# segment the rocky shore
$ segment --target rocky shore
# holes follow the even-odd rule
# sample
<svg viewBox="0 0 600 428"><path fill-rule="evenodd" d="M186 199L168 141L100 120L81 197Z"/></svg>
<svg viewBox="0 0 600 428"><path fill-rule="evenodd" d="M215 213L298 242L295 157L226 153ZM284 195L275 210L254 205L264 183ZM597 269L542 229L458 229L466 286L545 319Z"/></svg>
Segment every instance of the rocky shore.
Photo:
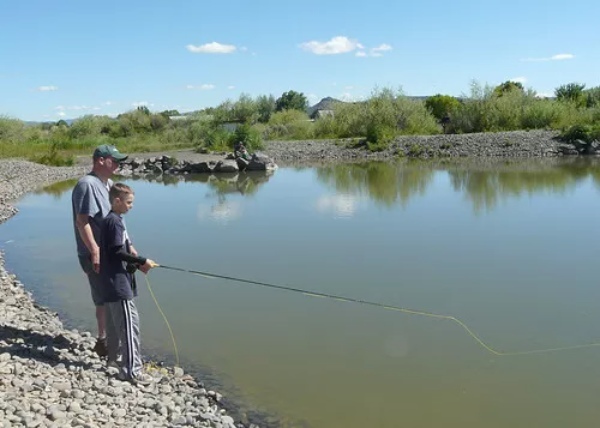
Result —
<svg viewBox="0 0 600 428"><path fill-rule="evenodd" d="M0 253L0 427L131 427L215 427L230 428L239 427L220 405L221 394L205 389L203 383L188 375L180 368L148 367L153 379L149 384L136 385L116 379L116 369L110 368L91 351L96 340L90 333L66 329L56 314L38 305L22 283L5 269L3 255ZM51 168L23 161L0 161L0 221L5 221L17 212L10 203L24 193L56 181L77 177L87 171L90 167Z"/></svg>
<svg viewBox="0 0 600 428"><path fill-rule="evenodd" d="M298 142L276 141L268 142L264 153L281 165L314 161L343 161L384 160L397 157L428 158L454 158L475 157L479 158L502 157L506 158L543 157L552 157L583 154L576 146L563 143L557 139L558 133L554 131L513 131L509 132L418 136L402 136L395 139L386 150L375 152L370 152L361 147L361 140L351 140L330 141L326 140Z"/></svg>

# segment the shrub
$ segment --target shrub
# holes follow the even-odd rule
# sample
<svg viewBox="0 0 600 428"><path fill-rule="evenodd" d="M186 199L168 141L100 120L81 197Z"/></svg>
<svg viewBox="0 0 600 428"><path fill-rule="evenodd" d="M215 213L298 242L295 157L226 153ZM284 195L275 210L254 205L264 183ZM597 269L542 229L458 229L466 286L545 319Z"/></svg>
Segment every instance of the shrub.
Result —
<svg viewBox="0 0 600 428"><path fill-rule="evenodd" d="M578 140L581 140L587 143L591 143L591 142L596 140L600 140L600 126L585 125L581 125L581 124L572 126L566 129L560 134L560 138L565 142L572 143Z"/></svg>
<svg viewBox="0 0 600 428"><path fill-rule="evenodd" d="M231 136L230 140L231 149L236 142L240 142L244 144L249 151L255 151L263 148L261 136L258 131L247 124L242 125L238 126Z"/></svg>
<svg viewBox="0 0 600 428"><path fill-rule="evenodd" d="M272 115L264 131L264 135L266 139L306 139L314 137L313 124L309 119L307 113L297 110L284 110L276 112Z"/></svg>

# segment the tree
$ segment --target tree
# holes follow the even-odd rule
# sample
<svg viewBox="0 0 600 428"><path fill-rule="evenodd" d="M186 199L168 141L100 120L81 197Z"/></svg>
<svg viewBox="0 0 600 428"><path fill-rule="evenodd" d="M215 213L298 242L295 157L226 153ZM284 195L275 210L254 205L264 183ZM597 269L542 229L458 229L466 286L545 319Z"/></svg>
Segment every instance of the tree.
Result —
<svg viewBox="0 0 600 428"><path fill-rule="evenodd" d="M583 106L587 102L586 98L584 94L585 84L569 83L570 84L562 85L555 89L555 97L560 101L575 103L574 104L579 107Z"/></svg>
<svg viewBox="0 0 600 428"><path fill-rule="evenodd" d="M450 115L452 111L460 107L460 103L457 98L447 95L436 94L425 101L425 106L431 113L435 117L439 120L442 120Z"/></svg>
<svg viewBox="0 0 600 428"><path fill-rule="evenodd" d="M519 82L510 81L506 81L495 87L493 92L494 96L500 97L506 93L517 91L523 93L525 92L523 85Z"/></svg>
<svg viewBox="0 0 600 428"><path fill-rule="evenodd" d="M591 88L585 91L584 91L586 98L586 103L587 107L591 108L593 107L600 106L600 86L596 86L598 87Z"/></svg>
<svg viewBox="0 0 600 428"><path fill-rule="evenodd" d="M150 111L148 107L144 105L137 107L137 111L139 111L147 115L150 115Z"/></svg>
<svg viewBox="0 0 600 428"><path fill-rule="evenodd" d="M276 107L276 103L275 99L272 94L268 96L262 95L256 98L256 107L258 115L258 121L262 123L267 123L272 115L275 111Z"/></svg>
<svg viewBox="0 0 600 428"><path fill-rule="evenodd" d="M308 101L305 95L295 91L291 90L283 93L276 101L275 104L275 111L290 110L297 110L306 111L308 105Z"/></svg>
<svg viewBox="0 0 600 428"><path fill-rule="evenodd" d="M234 121L253 124L256 121L258 116L255 102L249 94L242 93L237 100L232 106L231 114Z"/></svg>
<svg viewBox="0 0 600 428"><path fill-rule="evenodd" d="M178 110L174 109L169 109L171 110L165 110L159 113L162 115L166 117L176 116L180 116L180 112Z"/></svg>

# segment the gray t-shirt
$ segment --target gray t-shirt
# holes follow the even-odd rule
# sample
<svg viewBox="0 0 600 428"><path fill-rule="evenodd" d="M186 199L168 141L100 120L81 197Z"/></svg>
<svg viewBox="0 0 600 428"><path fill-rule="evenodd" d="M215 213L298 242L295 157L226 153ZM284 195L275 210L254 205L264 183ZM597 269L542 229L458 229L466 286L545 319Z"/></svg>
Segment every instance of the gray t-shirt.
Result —
<svg viewBox="0 0 600 428"><path fill-rule="evenodd" d="M100 244L100 229L102 221L111 210L108 192L113 183L110 178L106 184L97 176L93 173L89 173L80 179L73 189L72 194L72 203L73 223L77 246L77 252L80 257L89 257L90 253L80 236L76 224L76 219L78 214L87 214L90 218L90 223L94 237L97 243Z"/></svg>

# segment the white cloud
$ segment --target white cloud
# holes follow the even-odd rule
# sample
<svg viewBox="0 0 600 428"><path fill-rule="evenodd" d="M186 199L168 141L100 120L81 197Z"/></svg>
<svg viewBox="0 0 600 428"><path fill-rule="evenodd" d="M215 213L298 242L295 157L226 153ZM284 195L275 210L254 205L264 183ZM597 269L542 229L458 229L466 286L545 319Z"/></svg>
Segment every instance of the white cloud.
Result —
<svg viewBox="0 0 600 428"><path fill-rule="evenodd" d="M355 40L350 39L344 36L337 36L326 42L311 41L300 44L300 47L304 50L308 51L317 55L331 55L351 52L357 49L361 49L362 45Z"/></svg>
<svg viewBox="0 0 600 428"><path fill-rule="evenodd" d="M226 88L230 90L236 89L235 88L235 86L234 85L230 85Z"/></svg>
<svg viewBox="0 0 600 428"><path fill-rule="evenodd" d="M538 98L549 98L554 97L554 94L549 92L539 92L538 94L537 92L535 96Z"/></svg>
<svg viewBox="0 0 600 428"><path fill-rule="evenodd" d="M133 102L132 105L134 107L139 107L143 106L150 107L155 105L153 103L149 103L146 101L139 101L137 102Z"/></svg>
<svg viewBox="0 0 600 428"><path fill-rule="evenodd" d="M97 111L102 109L102 107L98 106L76 105L71 106L67 106L59 105L54 108L55 110L60 111L67 111L65 110L74 111L82 111L86 110Z"/></svg>
<svg viewBox="0 0 600 428"><path fill-rule="evenodd" d="M226 200L211 206L203 204L198 205L197 214L198 221L210 220L222 224L226 224L241 217L242 211L242 206L239 202Z"/></svg>
<svg viewBox="0 0 600 428"><path fill-rule="evenodd" d="M554 60L560 60L573 59L575 56L572 54L556 54L558 55L554 55L549 59Z"/></svg>
<svg viewBox="0 0 600 428"><path fill-rule="evenodd" d="M306 96L309 102L309 103L313 104L319 101L320 99L316 94L310 93L311 94L307 94Z"/></svg>
<svg viewBox="0 0 600 428"><path fill-rule="evenodd" d="M358 200L355 196L348 194L340 194L338 195L326 195L319 197L316 203L316 207L317 211L325 213L329 212L333 212L336 217L352 217L355 213L358 207Z"/></svg>
<svg viewBox="0 0 600 428"><path fill-rule="evenodd" d="M39 86L37 89L37 91L45 92L46 91L57 91L58 89L58 87L57 86L49 85L47 86Z"/></svg>
<svg viewBox="0 0 600 428"><path fill-rule="evenodd" d="M362 45L358 48L362 50L357 51L355 55L358 57L379 57L383 56L383 53L392 50L392 46L388 44L384 43L376 47L370 49L367 53Z"/></svg>
<svg viewBox="0 0 600 428"><path fill-rule="evenodd" d="M351 102L360 101L364 99L364 97L362 96L358 96L354 95L349 92L344 92L340 94L338 98L342 101L347 102Z"/></svg>
<svg viewBox="0 0 600 428"><path fill-rule="evenodd" d="M112 105L112 102L111 101L107 101L103 103L105 104L104 105L108 106Z"/></svg>
<svg viewBox="0 0 600 428"><path fill-rule="evenodd" d="M524 84L527 82L527 78L522 76L518 76L520 77L516 77L509 80L512 82Z"/></svg>
<svg viewBox="0 0 600 428"><path fill-rule="evenodd" d="M215 85L211 84L202 84L200 85L188 85L187 84L186 89L191 90L211 90L215 88Z"/></svg>
<svg viewBox="0 0 600 428"><path fill-rule="evenodd" d="M235 52L237 48L233 45L223 44L217 42L213 42L198 46L190 44L186 46L187 50L193 53L221 54L227 54Z"/></svg>
<svg viewBox="0 0 600 428"><path fill-rule="evenodd" d="M372 52L383 52L392 50L392 46L384 43L378 46L379 47L372 48Z"/></svg>
<svg viewBox="0 0 600 428"><path fill-rule="evenodd" d="M522 59L522 61L529 62L555 61L567 60L575 58L575 55L567 53L563 54L558 54L548 57L532 58L528 58Z"/></svg>
<svg viewBox="0 0 600 428"><path fill-rule="evenodd" d="M63 111L59 111L57 114L58 116L63 117L67 114Z"/></svg>

